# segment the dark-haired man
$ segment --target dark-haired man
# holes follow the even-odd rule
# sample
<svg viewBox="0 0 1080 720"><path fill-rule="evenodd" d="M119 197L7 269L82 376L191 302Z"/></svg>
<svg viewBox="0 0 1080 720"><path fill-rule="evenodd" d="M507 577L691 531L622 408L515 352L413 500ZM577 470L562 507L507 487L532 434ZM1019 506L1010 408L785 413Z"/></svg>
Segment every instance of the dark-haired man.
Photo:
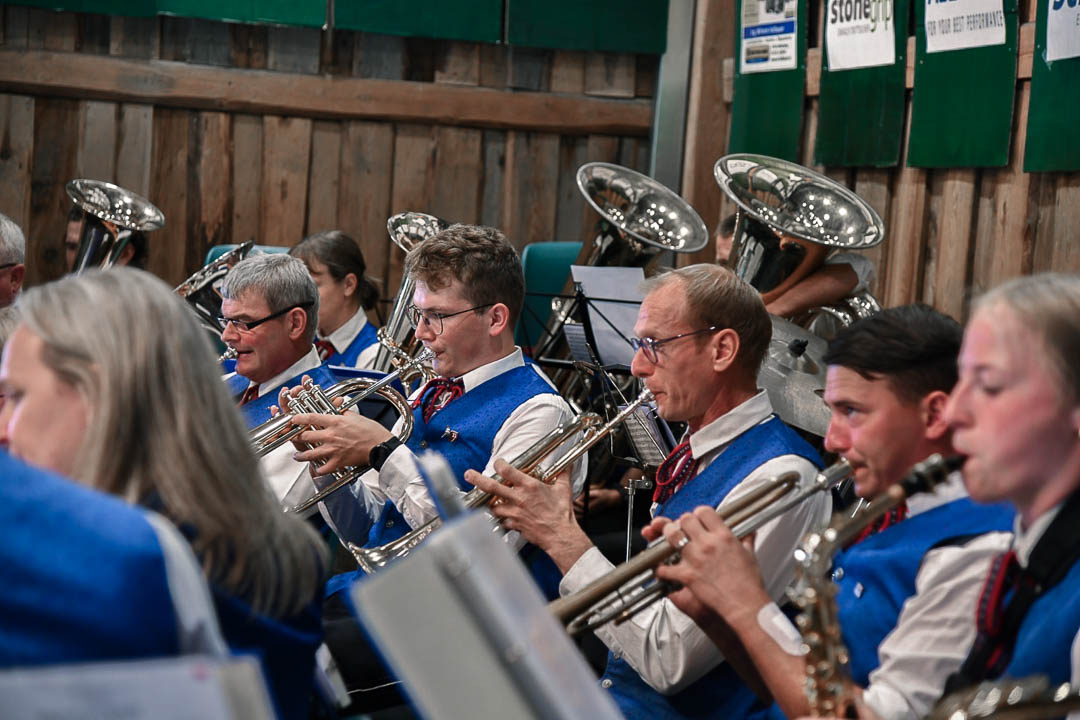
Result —
<svg viewBox="0 0 1080 720"><path fill-rule="evenodd" d="M979 506L969 500L958 474L932 493L913 496L897 511L882 518L834 558L833 580L838 584L837 603L843 640L850 652L852 682L859 688L869 686L862 699L884 717L923 717L940 692L945 676L964 656L969 629L943 620L954 610L948 597L940 597L940 577L920 570L924 554L947 539L1011 528L1012 511L1002 506ZM952 454L951 435L945 419L945 404L957 377L956 360L960 348L961 328L956 322L924 305L891 308L851 326L831 341L825 360L828 365L825 398L833 413L824 445L848 460L854 469L856 495L867 501L899 481L911 466L933 453ZM731 646L730 627L778 704L770 712L794 717L809 714L800 636L765 593L752 557L715 516L700 508L662 530L666 537L689 537L680 564L659 570L658 575L687 585L673 600L692 614L721 646ZM896 625L903 603L919 591L919 610L907 614L879 658L879 645ZM661 534L660 522L647 529L651 535ZM959 549L949 546L933 552L954 553Z"/></svg>
<svg viewBox="0 0 1080 720"><path fill-rule="evenodd" d="M807 482L817 473L818 453L775 416L766 392L757 388L756 377L771 340L771 324L758 292L724 267L703 264L681 268L649 280L635 327L633 371L655 395L659 414L665 419L688 423L688 434L658 471L653 514L672 519L698 505L722 509L775 476L794 470ZM744 717L758 700L691 618L664 599L623 625L606 625L595 633L611 649L602 686L608 689L627 718L710 717ZM516 530L549 554L564 575L559 591L567 596L610 571L612 566L577 525L566 486L558 482L553 488L500 464L495 468L512 486L504 487L472 472L468 478L503 501L492 510L508 529ZM792 578L789 557L803 533L824 523L829 513L829 499L819 494L758 529L753 549L766 572L768 591L778 598Z"/></svg>

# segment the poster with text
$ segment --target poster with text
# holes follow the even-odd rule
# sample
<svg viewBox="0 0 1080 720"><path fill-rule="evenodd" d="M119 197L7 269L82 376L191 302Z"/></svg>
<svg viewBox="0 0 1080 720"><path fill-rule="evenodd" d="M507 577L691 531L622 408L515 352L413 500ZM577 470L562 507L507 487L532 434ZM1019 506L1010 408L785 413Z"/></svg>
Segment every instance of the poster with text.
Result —
<svg viewBox="0 0 1080 720"><path fill-rule="evenodd" d="M1004 44L1006 27L1002 0L928 0L925 11L926 52L932 53Z"/></svg>
<svg viewBox="0 0 1080 720"><path fill-rule="evenodd" d="M1048 0L1049 6L1047 17L1046 62L1070 58L1080 57L1080 0Z"/></svg>
<svg viewBox="0 0 1080 720"><path fill-rule="evenodd" d="M798 0L743 0L742 7L740 73L748 73L795 69L797 65L796 38Z"/></svg>
<svg viewBox="0 0 1080 720"><path fill-rule="evenodd" d="M829 72L894 64L895 59L894 0L828 0L826 12L826 34Z"/></svg>

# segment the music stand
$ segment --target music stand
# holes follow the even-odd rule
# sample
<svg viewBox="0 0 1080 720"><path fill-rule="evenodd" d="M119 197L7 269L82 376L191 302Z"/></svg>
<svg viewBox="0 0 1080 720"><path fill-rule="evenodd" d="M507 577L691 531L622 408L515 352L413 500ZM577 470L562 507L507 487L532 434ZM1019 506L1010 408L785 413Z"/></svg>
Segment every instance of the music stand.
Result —
<svg viewBox="0 0 1080 720"><path fill-rule="evenodd" d="M610 697L600 690L588 665L547 609L535 583L499 533L494 533L491 519L482 513L468 512L450 518L418 548L383 571L355 584L349 592L359 618L395 675L402 680L412 704L422 717L434 719L503 717L566 720L585 717L603 720L622 717ZM434 497L452 497L438 487L457 486L443 458L430 454L423 456L422 466ZM423 622L423 632L418 632L417 623Z"/></svg>

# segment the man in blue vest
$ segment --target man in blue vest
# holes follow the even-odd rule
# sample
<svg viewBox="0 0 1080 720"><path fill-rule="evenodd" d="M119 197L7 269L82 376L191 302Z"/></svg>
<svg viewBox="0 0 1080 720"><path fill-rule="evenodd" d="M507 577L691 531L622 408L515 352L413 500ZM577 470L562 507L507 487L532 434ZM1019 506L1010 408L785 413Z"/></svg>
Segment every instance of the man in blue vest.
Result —
<svg viewBox="0 0 1080 720"><path fill-rule="evenodd" d="M282 254L250 256L236 264L224 279L222 286L222 341L237 352L236 371L225 378L251 428L271 419L271 406L278 402L278 392L283 386L299 384L305 374L324 387L333 385L338 380L322 362L313 344L318 321L319 293L303 262L298 258ZM285 506L291 506L312 492L305 465L292 459L292 449L286 445L265 456L261 461L262 469L276 496Z"/></svg>
<svg viewBox="0 0 1080 720"><path fill-rule="evenodd" d="M122 500L87 489L47 472L25 465L0 449L0 526L4 527L0 547L0 668L145 658L194 653L227 656L203 574L188 545L173 526L157 514L142 512ZM6 431L0 431L0 445L7 446Z"/></svg>
<svg viewBox="0 0 1080 720"><path fill-rule="evenodd" d="M881 518L834 557L832 579L837 585L836 603L843 641L849 651L851 680L857 688L869 686L862 699L885 717L923 717L940 692L945 675L958 663L971 639L962 624L943 621L956 596L941 592L941 574L935 570L935 560L961 551L952 545L927 553L948 539L1005 530L1011 525L1012 511L1004 506L978 506L969 499L958 474L931 493L912 496L903 506ZM864 500L873 499L903 478L911 466L933 453L954 454L945 412L948 393L956 383L956 358L960 348L961 328L956 322L924 305L890 308L843 330L831 343L824 359L828 365L825 399L833 412L825 447L845 457L854 469L855 493ZM741 644L753 665L745 671L759 674L778 704L769 711L773 717L808 715L810 707L805 694L805 672L799 633L767 595L752 557L704 507L663 529L666 537L689 538L678 566L660 569L659 576L685 583L688 590L673 596L724 649ZM901 617L901 606L919 590L923 610ZM889 651L879 654L879 645L894 630ZM657 535L662 523L655 523L649 530ZM739 640L732 644L730 630Z"/></svg>
<svg viewBox="0 0 1080 720"><path fill-rule="evenodd" d="M417 280L410 315L417 339L434 352L433 367L439 377L413 394L414 428L407 443L401 443L382 426L353 413L342 415L297 415L294 422L317 427L298 436L297 443L311 443L316 448L296 453L297 460L313 462L321 474L348 466L371 465L359 482L322 502L319 510L341 538L360 545L379 546L438 516L415 462L415 453L431 449L444 455L455 471L463 492L472 487L463 478L470 467L490 472L495 457L515 457L573 416L571 409L535 365L526 363L513 340L513 329L524 300L524 280L519 256L500 231L489 227L454 225L420 244L406 257L406 271ZM361 682L379 669L369 667L370 653L355 658L360 630L343 609L339 593L359 576L354 573L333 577L328 585L327 642L348 681ZM541 552L532 566L534 575L555 573ZM579 462L572 473L578 489L584 484L585 462ZM515 536L507 540L519 546L524 543ZM325 485L324 477L315 477L316 485ZM337 609L342 617L329 619Z"/></svg>
<svg viewBox="0 0 1080 720"><path fill-rule="evenodd" d="M659 413L665 420L688 423L688 434L658 470L653 511L656 516L674 518L700 504L723 508L780 473L796 471L805 483L815 477L820 461L815 450L776 417L766 392L757 388L756 377L771 340L771 322L758 292L727 269L713 265L693 265L650 279L635 327L633 371L655 395ZM662 600L624 624L603 626L595 633L611 649L602 686L609 689L627 718L740 717L761 704L701 629L669 600ZM498 463L496 470L511 483L507 488L471 472L468 479L503 500L492 509L508 529L516 530L547 553L564 574L559 590L565 596L608 573L612 567L577 524L565 482L550 487ZM778 599L792 578L790 555L805 531L824 525L830 510L830 500L820 493L759 528L754 549L766 573L771 596Z"/></svg>

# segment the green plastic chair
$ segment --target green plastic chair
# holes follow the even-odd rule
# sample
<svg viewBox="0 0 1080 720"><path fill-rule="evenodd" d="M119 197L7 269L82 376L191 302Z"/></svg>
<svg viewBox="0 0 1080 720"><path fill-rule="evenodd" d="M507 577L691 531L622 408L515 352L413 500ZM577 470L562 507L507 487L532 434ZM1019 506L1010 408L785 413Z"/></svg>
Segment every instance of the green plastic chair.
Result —
<svg viewBox="0 0 1080 720"><path fill-rule="evenodd" d="M579 255L582 243L560 241L534 243L526 246L522 254L522 261L526 290L524 306L515 329L515 342L523 348L532 348L539 342L551 314L551 295L561 294L569 275L569 269Z"/></svg>
<svg viewBox="0 0 1080 720"><path fill-rule="evenodd" d="M220 244L209 248L204 264L204 266L212 262L231 250L235 249L239 245L235 244ZM280 246L256 245L252 247L252 252L257 251L268 254L275 253L286 253L291 248Z"/></svg>

